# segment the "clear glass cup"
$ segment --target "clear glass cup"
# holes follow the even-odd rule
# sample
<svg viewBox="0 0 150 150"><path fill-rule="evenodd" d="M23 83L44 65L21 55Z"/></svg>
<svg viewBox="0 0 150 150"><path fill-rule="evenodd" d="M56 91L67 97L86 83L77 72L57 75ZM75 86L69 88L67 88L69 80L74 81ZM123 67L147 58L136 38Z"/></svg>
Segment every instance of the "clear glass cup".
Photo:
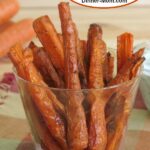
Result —
<svg viewBox="0 0 150 150"><path fill-rule="evenodd" d="M109 87L98 89L85 89L76 91L67 89L49 88L33 84L30 82L26 81L18 76L16 75L17 82L19 87L20 93L22 100L24 108L32 133L36 148L38 150L42 149L43 150L51 149L52 148L45 148L49 145L51 145L48 140L50 136L50 140L53 139L52 135L51 135L44 119L44 113L37 103L40 101L40 103L45 103L45 106L46 105L45 101L35 99L33 90L32 89L36 90L36 94L41 95L44 93L44 95L48 96L50 101L51 101L51 94L53 94L56 98L62 105L65 108L67 104L71 97L70 95L78 95L78 98L81 98L82 102L82 105L85 111L86 118L89 118L90 110L90 106L89 99L92 100L90 95L98 96L100 103L104 104L105 111L105 115L107 126L107 131L108 135L111 135L119 130L120 133L117 140L115 149L113 150L123 150L124 148L125 130L126 132L128 118L133 107L134 102L140 79L140 76L137 77L125 83ZM108 140L111 144L111 136L108 136ZM63 115L58 110L58 114L61 114L62 118L65 120ZM57 142L55 142L56 145L56 150L58 146ZM118 124L119 128L116 128ZM55 150L55 148L52 149L54 150Z"/></svg>

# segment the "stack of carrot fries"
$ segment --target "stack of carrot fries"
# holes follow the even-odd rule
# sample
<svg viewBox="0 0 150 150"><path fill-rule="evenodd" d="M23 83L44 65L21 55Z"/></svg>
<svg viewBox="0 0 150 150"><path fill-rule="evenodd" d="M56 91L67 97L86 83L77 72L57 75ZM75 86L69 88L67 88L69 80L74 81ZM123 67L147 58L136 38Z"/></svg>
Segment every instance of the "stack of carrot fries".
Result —
<svg viewBox="0 0 150 150"><path fill-rule="evenodd" d="M135 53L133 53L133 35L129 33L125 33L119 36L118 35L117 56L117 74L113 77L114 67L114 57L107 50L106 44L103 40L103 33L101 27L97 24L91 24L88 31L88 40L81 40L78 35L78 31L75 23L72 18L69 3L61 2L58 6L61 23L62 33L57 32L52 22L48 16L43 16L35 20L33 24L34 29L43 47L38 47L35 43L31 42L28 47L24 49L21 44L17 44L13 47L11 49L9 56L15 67L19 76L30 82L25 88L32 97L32 102L36 106L30 110L32 118L37 129L38 136L40 137L42 147L46 150L118 150L119 145L128 116L128 102L131 98L129 91L131 88L132 84L126 84L129 86L123 87L126 89L112 89L109 91L103 92L103 88L120 84L134 79L138 74L140 67L144 60L143 56L144 49L141 49ZM47 87L52 87L60 89L67 89L58 96L52 89ZM89 89L86 97L83 89ZM84 109L88 106L88 112ZM88 105L85 106L85 100Z"/></svg>

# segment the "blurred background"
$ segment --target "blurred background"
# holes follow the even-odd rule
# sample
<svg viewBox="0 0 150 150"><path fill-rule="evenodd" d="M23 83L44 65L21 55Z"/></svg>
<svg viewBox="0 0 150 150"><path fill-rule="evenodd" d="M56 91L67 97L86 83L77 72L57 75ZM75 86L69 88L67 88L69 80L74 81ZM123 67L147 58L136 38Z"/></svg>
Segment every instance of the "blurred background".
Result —
<svg viewBox="0 0 150 150"><path fill-rule="evenodd" d="M150 20L146 18L149 16L150 12L150 1L148 0L137 0L139 1L129 6L119 8L115 9L111 9L105 10L82 7L78 5L71 2L70 3L72 7L73 16L78 26L80 37L85 38L86 36L85 32L87 31L89 24L94 22L99 23L101 24L104 29L105 34L104 34L106 39L113 39L119 34L124 31L128 31L133 32L136 38L139 39L146 40L149 36L150 38L150 27L149 29ZM21 8L22 8L19 13L15 18L15 19L19 19L23 16L36 18L37 17L46 14L48 14L51 18L55 24L58 30L60 30L59 21L59 19L55 19L58 17L58 12L56 9L57 4L61 1L59 0L27 0L29 1L23 0L19 0L21 4Z"/></svg>

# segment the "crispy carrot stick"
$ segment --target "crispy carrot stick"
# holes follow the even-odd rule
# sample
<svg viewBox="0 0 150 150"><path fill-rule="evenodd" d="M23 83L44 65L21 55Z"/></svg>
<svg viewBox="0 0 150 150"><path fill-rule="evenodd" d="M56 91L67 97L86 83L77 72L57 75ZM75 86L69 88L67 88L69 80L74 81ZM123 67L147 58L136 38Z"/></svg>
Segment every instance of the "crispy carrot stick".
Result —
<svg viewBox="0 0 150 150"><path fill-rule="evenodd" d="M105 50L105 43L101 40L96 37L95 36L92 40L92 44L91 55L90 61L89 76L89 82L88 84L89 88L99 88L104 86L103 79L102 80L103 75L103 71L101 70L102 68L102 55L101 50L102 52L104 48Z"/></svg>
<svg viewBox="0 0 150 150"><path fill-rule="evenodd" d="M122 83L129 80L131 77L132 79L131 71L134 66L138 61L140 59L142 60L139 62L139 67L138 65L138 63L137 66L138 66L137 69L138 72L138 69L140 67L144 60L144 58L141 59L141 58L143 54L143 49L140 49L139 51L134 54L133 54L131 58L127 60L123 67L122 67L116 76L109 84L109 86ZM135 73L137 73L136 70ZM135 75L134 73L133 77Z"/></svg>
<svg viewBox="0 0 150 150"><path fill-rule="evenodd" d="M50 58L55 68L59 71L60 75L64 75L64 56L63 47L61 42L57 34L56 30L49 17L48 16L44 16L35 20L33 24L34 29L37 34L38 37L45 49L49 55Z"/></svg>
<svg viewBox="0 0 150 150"><path fill-rule="evenodd" d="M121 138L123 133L124 127L126 124L129 113L129 107L130 102L128 102L128 98L130 101L132 97L128 96L128 92L125 92L124 88L125 89L131 90L129 89L133 86L129 85L131 86L125 87L120 89L116 95L109 100L106 109L107 126L108 136L108 141L106 150L111 150L118 149ZM136 76L137 73L140 67L144 60L144 58L141 58L142 54L143 54L143 50L139 50L138 52L132 55L132 58L127 60L125 64L120 70L118 74L115 79L111 82L112 85L121 83L129 80ZM127 93L123 95L125 96L120 95L119 92L122 93Z"/></svg>
<svg viewBox="0 0 150 150"><path fill-rule="evenodd" d="M44 142L47 147L57 149L55 150L60 150L60 149L52 138L50 134L49 135L48 130L45 125L41 124L41 118L39 113L35 107L31 99L27 99L28 106L30 111L31 115L28 115L29 112L26 112L28 117L29 119L30 117L30 124L33 124L31 123L33 120L35 127L32 128L32 130L35 129L37 130L33 132L36 134L38 133L39 134L35 136L39 136L42 141ZM22 51L23 49L20 44L18 44L11 48L10 55L9 53L10 58L15 66L19 75L25 79L26 79L26 76L24 68L22 63L23 59L23 55ZM30 50L29 49L24 51L24 55L25 57L29 57L28 60L28 61L31 60L31 61L33 60L29 59L32 55ZM24 90L27 91L27 89ZM23 88L22 86L21 88Z"/></svg>
<svg viewBox="0 0 150 150"><path fill-rule="evenodd" d="M30 117L34 117L34 123L37 130L38 135L39 135L42 142L48 150L54 149L52 150L61 150L61 149L58 145L58 144L53 138L49 132L48 127L47 129L46 125L43 124L43 119L40 113L34 105L32 101L31 101L29 105L29 106L31 110L29 111L32 111L32 116Z"/></svg>
<svg viewBox="0 0 150 150"><path fill-rule="evenodd" d="M35 46L33 49L32 47L32 49L34 56L34 63L36 66L40 71L42 75L45 79L45 80L51 88L52 87L62 88L64 87L64 83L62 79L60 78L59 77L56 71L51 62L51 61L46 53L43 49L44 48L39 48Z"/></svg>
<svg viewBox="0 0 150 150"><path fill-rule="evenodd" d="M61 22L61 23L62 32L65 27L65 23L66 25L67 21L72 19L71 12L69 7L69 3L63 2L61 2L58 6L59 11L59 15ZM63 31L62 34L64 34Z"/></svg>
<svg viewBox="0 0 150 150"><path fill-rule="evenodd" d="M88 138L87 131L85 114L82 106L83 96L81 92L77 92L73 90L80 90L82 88L81 87L78 74L78 68L77 59L76 46L77 48L76 41L76 32L74 27L74 23L72 22L71 17L70 9L68 3L60 3L59 6L59 10L61 22L63 38L64 43L65 57L65 70L66 86L67 88L72 89L68 94L68 100L66 105L66 109L68 128L68 137L69 149L72 150L79 150L87 148ZM65 12L70 12L68 13Z"/></svg>
<svg viewBox="0 0 150 150"><path fill-rule="evenodd" d="M32 97L35 103L42 115L50 132L55 139L55 140L59 142L59 143L63 149L67 149L67 146L65 138L65 131L64 124L62 120L56 112L53 107L52 100L48 98L47 90L42 87L38 87L33 85L29 85L29 90ZM36 69L32 63L28 63L30 64L24 64L25 66L25 72L28 80L33 83L37 85L41 85L41 79Z"/></svg>
<svg viewBox="0 0 150 150"><path fill-rule="evenodd" d="M138 60L139 58L143 56L145 48L143 48L139 49L136 53L135 52L132 56L134 60Z"/></svg>
<svg viewBox="0 0 150 150"><path fill-rule="evenodd" d="M88 101L89 99L91 109L90 110L89 129L89 145L88 149L91 150L105 150L106 145L107 141L106 123L105 120L105 113L104 111L106 102L105 101L103 98L102 93L99 91L91 91L88 96ZM103 54L102 54L104 47L105 49L105 44L100 38L96 36L97 37L92 37L91 48L90 69L89 67L89 88L101 88L104 86L103 79L103 75L102 58Z"/></svg>
<svg viewBox="0 0 150 150"><path fill-rule="evenodd" d="M126 103L126 98L117 93L116 95L113 95L111 99L108 103L106 107L106 112L107 124L108 140L106 150L117 150L119 147L120 142L123 135L123 131L125 127L128 115L129 114Z"/></svg>
<svg viewBox="0 0 150 150"><path fill-rule="evenodd" d="M76 39L76 44L77 48L76 46L77 54L77 60L78 64L79 74L81 85L82 88L86 88L87 84L86 70L84 69L86 68L84 63L83 54L82 56L83 53L80 41L78 38L78 32L75 24L74 24Z"/></svg>
<svg viewBox="0 0 150 150"><path fill-rule="evenodd" d="M88 140L86 123L85 114L82 105L83 97L82 93L73 91L74 92L69 93L69 99L67 103L66 109L68 125L68 134L69 148L73 150L82 149L86 148ZM71 89L78 90L81 88L78 74L77 58L76 49L75 32L73 27L73 23L71 22L72 21L68 22L68 27L66 24L66 30L64 34L64 43L66 48L65 51L65 62L66 66L65 70L66 74L65 77L67 78L66 81L67 88ZM72 30L67 30L68 28L71 29L72 27Z"/></svg>
<svg viewBox="0 0 150 150"><path fill-rule="evenodd" d="M102 36L103 32L101 27L99 26L101 25L95 24L91 24L88 31L88 37L87 46L86 59L87 69L89 67L89 63L90 57L91 53L90 55L91 49L91 44L92 40L91 42L92 37L96 36L97 35L101 40L102 38Z"/></svg>
<svg viewBox="0 0 150 150"><path fill-rule="evenodd" d="M68 122L68 138L70 149L74 150L79 149L83 149L87 147L88 138L87 134L87 130L86 123L85 114L82 105L83 97L82 93L79 93L74 91L69 94L69 99L67 103L66 109ZM65 36L66 40L66 46L67 46L65 50L66 52L66 63L64 64L68 65L66 67L67 72L66 77L68 77L67 80L67 88L78 90L81 88L78 74L77 60L77 56L75 46L75 38L74 33L70 33L72 37L71 37L67 32ZM71 21L66 28L70 28L71 27L73 28ZM73 43L74 47L71 47ZM73 65L73 66L70 65L74 64ZM68 46L67 44L68 42Z"/></svg>
<svg viewBox="0 0 150 150"><path fill-rule="evenodd" d="M57 113L58 111L60 115L61 113L61 117L62 115L65 119L66 114L65 116L65 112L64 107L61 103L56 97L53 93L52 91L47 88L47 93L49 97L52 101L54 106L57 111ZM39 50L37 50L38 48L32 41L29 45L29 46L34 52L33 53L37 51ZM41 85L48 87L44 82L41 82ZM44 66L47 66L47 64L44 64ZM52 75L54 72L55 71L52 71ZM39 60L35 61L38 62L38 61ZM44 78L46 77L44 76L43 76ZM50 67L49 65L48 68ZM62 94L61 97L62 99Z"/></svg>
<svg viewBox="0 0 150 150"><path fill-rule="evenodd" d="M80 40L80 43L82 51L83 60L85 61L85 57L87 52L87 41L83 40Z"/></svg>
<svg viewBox="0 0 150 150"><path fill-rule="evenodd" d="M25 60L29 61L29 62L32 62L33 61L33 53L32 50L30 48L27 48L23 51L23 55L26 59ZM28 60L27 59L28 59Z"/></svg>
<svg viewBox="0 0 150 150"><path fill-rule="evenodd" d="M125 33L117 37L117 67L118 73L119 71L129 58L131 58L133 53L133 35L129 33Z"/></svg>
<svg viewBox="0 0 150 150"><path fill-rule="evenodd" d="M59 33L57 34L60 40L62 45L63 45L63 38L62 34Z"/></svg>
<svg viewBox="0 0 150 150"><path fill-rule="evenodd" d="M17 44L13 46L10 50L9 54L9 58L10 58L14 66L15 66L19 76L25 79L24 72L24 68L23 68L21 64L20 66L23 57L23 53L21 52L23 52L23 48L22 48L21 44L17 43Z"/></svg>
<svg viewBox="0 0 150 150"><path fill-rule="evenodd" d="M139 69L144 61L146 59L144 58L140 58L136 63L131 70L130 79L134 78L135 76L136 78L137 73L139 70Z"/></svg>
<svg viewBox="0 0 150 150"><path fill-rule="evenodd" d="M133 62L130 58L128 61L127 60L124 66L123 66L116 76L109 84L109 86L120 84L129 80L130 76L130 72L132 67L133 67Z"/></svg>
<svg viewBox="0 0 150 150"><path fill-rule="evenodd" d="M114 57L111 56L111 53L108 52L106 58L106 62L104 63L105 65L103 67L103 71L105 78L104 76L104 80L106 83L107 84L113 79L114 65Z"/></svg>
<svg viewBox="0 0 150 150"><path fill-rule="evenodd" d="M51 102L52 101L56 101L56 98L49 89L47 93L47 91L45 83L42 81L41 77L34 66L31 62L28 61L31 59L27 58L25 59L20 59L24 61L19 63L21 67L18 68L24 68L20 70L19 73L23 75L24 74L26 75L26 79L33 83L38 85L42 85L44 87L39 87L39 88L33 85L29 85L30 92L37 106L42 114L47 125L50 131L54 138L56 138L60 144L64 149L66 149L65 132L63 123L59 116L55 111ZM14 64L18 61L13 59ZM16 48L18 46L14 47L20 52L20 50ZM14 53L9 56L15 56ZM52 99L49 99L50 95ZM11 51L12 52L14 49L11 50ZM44 88L45 85L45 90Z"/></svg>

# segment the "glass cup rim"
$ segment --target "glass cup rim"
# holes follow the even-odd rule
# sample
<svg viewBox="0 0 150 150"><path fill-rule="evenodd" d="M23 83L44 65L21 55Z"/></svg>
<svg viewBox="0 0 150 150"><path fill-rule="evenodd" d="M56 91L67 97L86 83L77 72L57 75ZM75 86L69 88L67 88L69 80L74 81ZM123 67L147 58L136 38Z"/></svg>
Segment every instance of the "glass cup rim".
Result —
<svg viewBox="0 0 150 150"><path fill-rule="evenodd" d="M142 69L140 69L138 75L132 79L128 81L125 81L125 82L110 86L106 87L105 87L94 89L90 88L92 89L82 89L76 90L72 89L60 88L48 87L41 85L33 83L24 79L17 74L15 67L13 67L13 72L17 80L18 79L22 81L27 84L33 85L39 87L52 90L55 91L76 91L74 92L88 91L97 90L95 91L104 90L109 90L121 87L127 85L131 83L133 83L137 80L140 79L142 73Z"/></svg>

